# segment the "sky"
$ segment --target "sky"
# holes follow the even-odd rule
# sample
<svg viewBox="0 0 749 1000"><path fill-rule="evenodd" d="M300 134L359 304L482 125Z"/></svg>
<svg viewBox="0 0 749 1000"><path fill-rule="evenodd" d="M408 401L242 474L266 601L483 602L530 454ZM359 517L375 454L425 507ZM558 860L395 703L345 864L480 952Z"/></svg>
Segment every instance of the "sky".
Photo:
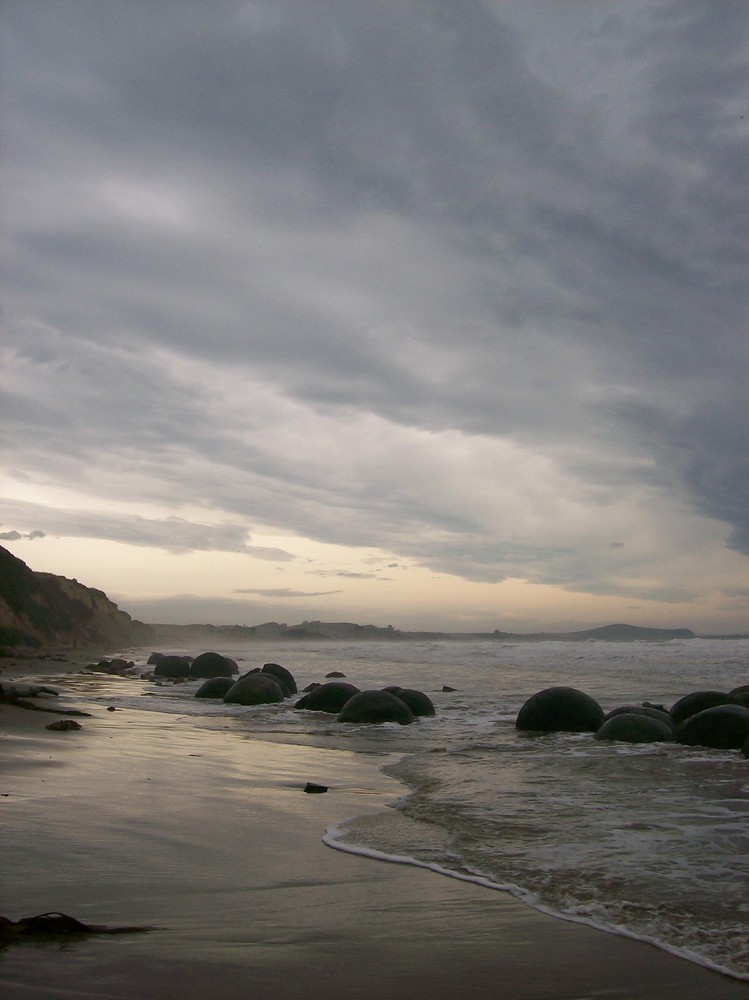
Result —
<svg viewBox="0 0 749 1000"><path fill-rule="evenodd" d="M353 621L409 629L533 631L582 628L616 622L720 632L749 631L749 401L747 395L747 109L749 4L725 0L0 0L2 132L3 495L0 542L34 569L61 574L105 591L122 609L147 622Z"/></svg>

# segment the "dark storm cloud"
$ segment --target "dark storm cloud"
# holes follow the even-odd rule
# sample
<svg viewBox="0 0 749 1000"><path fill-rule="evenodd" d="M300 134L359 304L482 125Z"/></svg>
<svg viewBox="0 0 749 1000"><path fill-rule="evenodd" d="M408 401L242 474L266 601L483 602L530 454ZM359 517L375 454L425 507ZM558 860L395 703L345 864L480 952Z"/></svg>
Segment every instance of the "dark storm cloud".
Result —
<svg viewBox="0 0 749 1000"><path fill-rule="evenodd" d="M242 518L344 544L381 546L431 568L483 581L513 576L598 592L676 593L673 582L633 583L648 563L647 546L610 541L636 529L616 505L647 511L648 539L681 508L728 526L727 545L749 553L745 349L747 8L734 2L568 5L281 0L254 2L7 0L4 5L5 309L9 322L11 462L19 473L75 484L100 498L215 509L226 524L116 522L92 513L68 518L59 530L148 544L163 530L164 548L248 551ZM674 557L690 531L684 529L657 556ZM493 449L485 442L510 442L525 455ZM605 530L605 509L619 518Z"/></svg>

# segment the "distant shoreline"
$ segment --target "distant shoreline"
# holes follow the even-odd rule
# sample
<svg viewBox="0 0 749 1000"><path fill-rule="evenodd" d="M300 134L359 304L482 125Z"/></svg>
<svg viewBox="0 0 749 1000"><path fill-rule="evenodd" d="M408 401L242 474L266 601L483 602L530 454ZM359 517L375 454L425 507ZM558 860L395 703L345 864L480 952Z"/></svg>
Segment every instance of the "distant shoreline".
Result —
<svg viewBox="0 0 749 1000"><path fill-rule="evenodd" d="M185 625L152 623L149 627L156 641L176 640L181 638L212 637L234 642L279 641L377 641L393 642L414 641L459 641L522 642L557 641L579 642L588 641L664 641L699 638L734 639L749 638L747 635L699 635L688 629L657 629L624 624L608 625L592 629L568 632L509 633L498 630L491 632L455 632L398 630L394 628L343 622L306 621L292 626L271 622L255 626L192 624Z"/></svg>

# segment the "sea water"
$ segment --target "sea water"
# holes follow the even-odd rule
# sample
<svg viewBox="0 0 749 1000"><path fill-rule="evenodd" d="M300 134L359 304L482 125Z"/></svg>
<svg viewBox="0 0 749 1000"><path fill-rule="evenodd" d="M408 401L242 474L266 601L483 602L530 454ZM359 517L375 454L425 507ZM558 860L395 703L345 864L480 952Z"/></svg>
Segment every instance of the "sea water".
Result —
<svg viewBox="0 0 749 1000"><path fill-rule="evenodd" d="M193 698L199 683L147 685L135 696L119 685L119 700L159 712L179 713L192 725L241 732L256 738L346 749L367 755L403 784L403 795L381 814L337 819L323 835L328 846L380 859L429 867L439 875L469 880L511 894L544 912L652 943L692 961L749 981L749 761L738 752L686 747L671 743L637 744L596 741L591 734L526 734L514 729L518 710L532 693L552 685L572 685L595 697L604 709L646 701L669 706L691 690L728 690L749 682L749 640L688 639L663 642L583 642L419 641L254 643L222 650L238 661L242 672L270 661L284 664L294 675L300 688L337 670L361 690L395 684L427 692L438 713L407 726L341 724L331 715L294 710L295 697L275 706L241 707Z"/></svg>

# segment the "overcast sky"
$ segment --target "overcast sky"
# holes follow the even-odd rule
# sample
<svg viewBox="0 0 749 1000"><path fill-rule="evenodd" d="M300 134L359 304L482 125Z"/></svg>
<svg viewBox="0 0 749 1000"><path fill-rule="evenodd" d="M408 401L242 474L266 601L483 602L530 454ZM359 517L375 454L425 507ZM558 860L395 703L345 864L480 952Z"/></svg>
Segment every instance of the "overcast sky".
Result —
<svg viewBox="0 0 749 1000"><path fill-rule="evenodd" d="M724 0L2 0L4 470L0 542L31 565L102 588L128 612L148 621L352 620L408 627L531 629L588 626L616 620L721 631L748 630L747 176L749 3Z"/></svg>

